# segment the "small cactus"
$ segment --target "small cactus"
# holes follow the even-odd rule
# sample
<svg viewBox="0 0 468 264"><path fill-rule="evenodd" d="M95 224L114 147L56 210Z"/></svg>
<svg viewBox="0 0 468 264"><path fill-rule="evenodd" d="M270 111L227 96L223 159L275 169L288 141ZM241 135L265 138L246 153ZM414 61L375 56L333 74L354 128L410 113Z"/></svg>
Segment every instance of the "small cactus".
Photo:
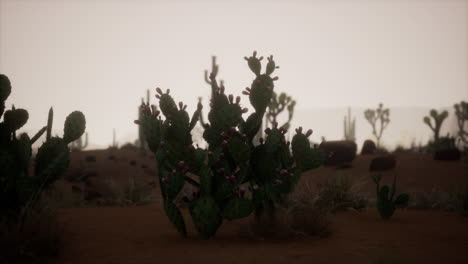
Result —
<svg viewBox="0 0 468 264"><path fill-rule="evenodd" d="M458 104L454 105L456 117L457 117L458 135L459 140L466 146L464 147L468 147L468 129L466 126L468 123L468 102L462 101Z"/></svg>
<svg viewBox="0 0 468 264"><path fill-rule="evenodd" d="M409 200L409 195L405 193L400 194L395 199L396 185L396 175L391 188L386 185L380 187L380 182L383 176L379 175L377 176L371 177L376 185L376 196L377 194L376 206L381 217L386 220L390 219L393 215L396 208L402 208L407 207Z"/></svg>

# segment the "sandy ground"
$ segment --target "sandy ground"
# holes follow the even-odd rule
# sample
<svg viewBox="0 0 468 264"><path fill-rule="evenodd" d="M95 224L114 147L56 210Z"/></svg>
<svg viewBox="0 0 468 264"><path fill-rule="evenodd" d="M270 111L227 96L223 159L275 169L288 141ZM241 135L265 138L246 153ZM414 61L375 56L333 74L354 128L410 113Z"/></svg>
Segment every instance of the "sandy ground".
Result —
<svg viewBox="0 0 468 264"><path fill-rule="evenodd" d="M301 237L285 240L258 240L245 235L250 219L223 223L215 238L204 240L198 238L189 221L189 238L183 240L167 219L159 203L144 206L116 207L68 208L60 210L60 220L64 229L64 241L62 253L52 263L193 263L385 263L383 262L370 262L372 258L396 259L398 263L468 263L468 218L455 213L438 211L398 210L390 221L382 221L374 209L362 212L343 212L332 215L333 233L329 238ZM396 174L398 178L397 191L429 190L433 188L444 190L468 185L468 160L453 162L437 162L432 160L431 156L418 154L399 154L397 158L397 166L394 170L383 173L385 182L390 182ZM77 166L88 154L96 156L97 162L87 166L93 166L97 172L94 181L104 183L106 178L120 179L124 183L132 173L149 182L155 180L155 164L151 155L142 156L136 151L121 151L114 153L118 160L108 160L109 151L94 151L73 154L72 167ZM347 169L321 168L305 173L297 189L309 183L315 184L333 175L349 175L362 183L363 191L373 193L375 187L370 179L369 166L372 156L365 156L356 158L352 168ZM137 165L130 165L130 160L137 160Z"/></svg>

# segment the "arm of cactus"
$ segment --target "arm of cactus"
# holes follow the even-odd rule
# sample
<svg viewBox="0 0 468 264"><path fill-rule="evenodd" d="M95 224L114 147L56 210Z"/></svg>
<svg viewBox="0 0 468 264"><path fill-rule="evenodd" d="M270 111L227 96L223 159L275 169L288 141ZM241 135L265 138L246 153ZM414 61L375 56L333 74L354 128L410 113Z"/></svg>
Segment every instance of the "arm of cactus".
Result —
<svg viewBox="0 0 468 264"><path fill-rule="evenodd" d="M47 130L47 126L45 126L35 134L31 140L31 145L35 143L45 132Z"/></svg>
<svg viewBox="0 0 468 264"><path fill-rule="evenodd" d="M194 128L196 124L201 117L201 112L203 107L200 101L199 101L197 106L197 110L194 113L191 120L189 127L190 131Z"/></svg>

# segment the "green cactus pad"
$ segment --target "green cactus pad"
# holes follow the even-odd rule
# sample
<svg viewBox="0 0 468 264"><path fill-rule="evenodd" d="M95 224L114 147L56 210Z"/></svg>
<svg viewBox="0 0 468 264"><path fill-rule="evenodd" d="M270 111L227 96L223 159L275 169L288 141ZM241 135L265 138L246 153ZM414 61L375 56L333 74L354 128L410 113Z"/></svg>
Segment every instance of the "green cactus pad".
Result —
<svg viewBox="0 0 468 264"><path fill-rule="evenodd" d="M176 228L179 233L184 237L187 237L187 233L185 223L182 215L179 209L172 202L165 200L164 203L164 209L166 214L171 222Z"/></svg>
<svg viewBox="0 0 468 264"><path fill-rule="evenodd" d="M51 183L57 179L65 173L68 167L69 163L69 149L67 145L63 139L56 137L52 137L47 141L39 148L36 156L35 167L35 175L37 176L43 174L47 170L51 170L47 175L47 179L41 179L41 182ZM51 169L50 166L56 159L58 157L63 156L60 160L60 162L56 162L56 166Z"/></svg>
<svg viewBox="0 0 468 264"><path fill-rule="evenodd" d="M71 142L76 140L82 136L85 130L86 126L86 121L85 117L82 112L78 111L75 111L70 114L67 117L65 121L64 128L64 135L63 139L66 144L71 143Z"/></svg>
<svg viewBox="0 0 468 264"><path fill-rule="evenodd" d="M10 131L15 131L21 128L28 121L29 115L27 111L23 109L15 109L13 110L9 110L5 112L4 117L4 122L7 127Z"/></svg>
<svg viewBox="0 0 468 264"><path fill-rule="evenodd" d="M8 98L11 93L11 83L9 79L6 75L2 74L0 74L0 102L4 102Z"/></svg>
<svg viewBox="0 0 468 264"><path fill-rule="evenodd" d="M228 220L233 220L243 218L249 216L253 211L255 207L252 201L248 199L244 198L237 198L237 197L229 200L224 207L222 212L223 218L227 219Z"/></svg>
<svg viewBox="0 0 468 264"><path fill-rule="evenodd" d="M208 196L203 196L191 202L190 207L190 213L192 217L195 226L198 232L206 239L214 235L222 222L221 210L216 202L212 197Z"/></svg>

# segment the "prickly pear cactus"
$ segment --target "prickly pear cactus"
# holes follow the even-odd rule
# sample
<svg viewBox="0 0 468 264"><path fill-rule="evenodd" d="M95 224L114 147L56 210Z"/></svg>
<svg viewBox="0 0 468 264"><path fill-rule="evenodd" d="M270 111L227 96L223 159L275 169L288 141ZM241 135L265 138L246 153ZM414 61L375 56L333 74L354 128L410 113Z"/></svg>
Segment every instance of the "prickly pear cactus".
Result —
<svg viewBox="0 0 468 264"><path fill-rule="evenodd" d="M2 169L0 176L0 221L5 221L10 224L18 219L20 210L29 203L29 205L40 197L41 192L63 174L68 167L69 161L69 149L67 144L81 136L85 128L85 120L84 115L80 112L74 112L67 117L64 130L64 139L57 137L50 137L50 132L48 133L47 139L39 149L36 156L35 169L35 174L32 176L28 175L32 151L31 146L45 131L51 131L53 112L51 108L47 124L48 125L43 128L32 138L24 133L16 137L16 131L25 125L29 116L27 111L23 109L15 109L13 106L11 110L4 111L5 102L11 92L11 84L7 76L0 74L0 119L3 114L3 122L0 123L0 166Z"/></svg>
<svg viewBox="0 0 468 264"><path fill-rule="evenodd" d="M376 184L376 193L377 195L376 206L382 218L386 220L390 219L393 215L396 208L403 208L407 206L409 201L409 194L403 193L394 198L396 190L396 175L391 188L386 185L380 187L380 181L383 176L379 175L378 176L371 177Z"/></svg>
<svg viewBox="0 0 468 264"><path fill-rule="evenodd" d="M256 76L250 87L242 93L248 97L255 110L247 118L243 116L249 111L241 105L241 97L225 94L224 85L218 85L215 71L208 75L212 91L208 119L209 123L203 124L204 130L203 136L209 147L205 149L194 146L190 132L201 117L202 106L200 102L191 118L186 110L186 106L181 102L176 104L168 89L164 93L160 88L156 89L160 112L155 105L143 104L140 119L135 121L143 131L150 150L155 153L158 165L158 176L166 214L175 227L183 236L187 235L185 221L180 210L176 205L176 201L185 183L196 187L197 191L190 197L183 197L184 202L188 203L189 212L196 228L203 238L208 238L214 235L224 220L233 220L249 216L253 212L257 213L267 212L273 216L276 204L292 191L303 171L320 167L325 157L319 149L311 147L308 138L312 134L312 130L302 133L302 128L298 128L291 144L285 140L286 128L279 128L275 122L273 128L265 130L266 138L258 145L254 145L253 140L259 129L273 94L274 82L278 77L270 77L277 67L272 56L269 57L265 73L261 73L261 57L257 58L255 51L253 56L246 58L249 67ZM161 111L165 118L160 117Z"/></svg>

